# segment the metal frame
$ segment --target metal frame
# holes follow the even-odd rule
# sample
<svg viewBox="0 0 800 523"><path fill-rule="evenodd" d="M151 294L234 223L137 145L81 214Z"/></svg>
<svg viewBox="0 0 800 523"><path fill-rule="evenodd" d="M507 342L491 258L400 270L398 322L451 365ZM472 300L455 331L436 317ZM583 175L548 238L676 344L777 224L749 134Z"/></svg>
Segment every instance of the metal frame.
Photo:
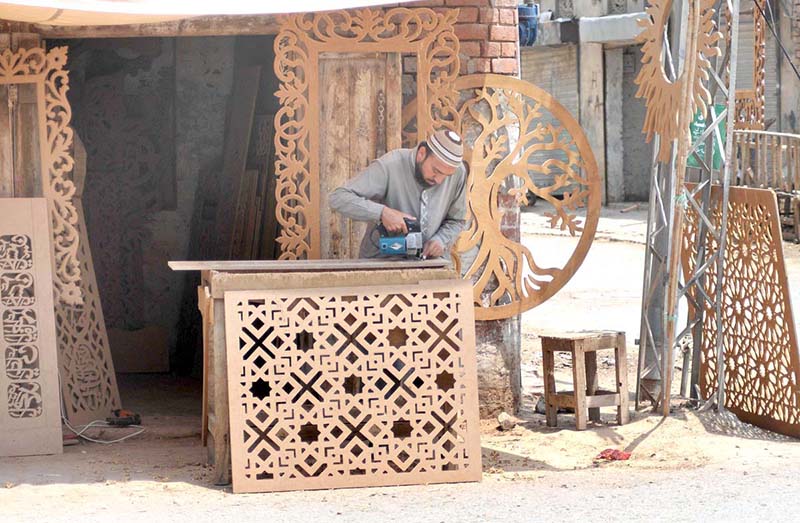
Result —
<svg viewBox="0 0 800 523"><path fill-rule="evenodd" d="M659 142L654 149L645 257L639 362L637 373L636 408L644 395L665 415L669 414L674 348L689 333L693 333L693 384L697 383L703 302L708 303L716 312L717 331L715 343L719 369L717 390L708 405L716 405L719 410L724 410L724 365L721 329L721 285L716 286L713 297L706 293L703 285L709 269L722 275L727 227L728 190L734 161L732 157L734 118L725 118L729 114L735 114L735 86L739 15L739 0L720 0L716 9L718 28L726 15L729 38L723 42L722 56L712 59L712 68L707 80L710 94L706 120L710 125L695 143L691 145L688 126L693 116L690 110L684 110L679 117L679 128L684 130L673 145L671 161L663 163L658 160ZM700 9L687 10L685 1L681 12L691 11L685 33L681 38L679 57L685 57L676 69L666 38L663 56L672 81L676 78L676 70L688 70L694 75L701 16ZM680 283L681 233L685 211L691 205L700 217L699 243L693 273L685 275ZM723 194L722 216L719 227L715 227L710 217L711 184L721 182ZM681 298L686 298L694 312L685 328L678 330L678 306ZM687 161L692 155L702 167L697 169L696 184L690 191L686 186ZM720 169L714 169L713 144L718 146L723 155ZM682 98L688 101L694 79L684 83ZM702 142L711 160L707 164L697 151ZM714 101L724 101L726 107L721 114L715 114ZM714 248L709 249L704 239L708 233L715 238ZM726 137L722 138L718 124L725 119Z"/></svg>

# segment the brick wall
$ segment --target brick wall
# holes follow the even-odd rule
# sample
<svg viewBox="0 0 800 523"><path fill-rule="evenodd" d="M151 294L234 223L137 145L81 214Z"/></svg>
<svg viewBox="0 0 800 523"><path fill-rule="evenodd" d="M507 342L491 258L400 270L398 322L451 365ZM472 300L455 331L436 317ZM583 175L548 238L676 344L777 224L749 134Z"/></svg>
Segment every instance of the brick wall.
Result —
<svg viewBox="0 0 800 523"><path fill-rule="evenodd" d="M517 5L519 0L426 0L402 5L406 7L429 7L435 10L458 9L459 14L455 32L460 41L461 74L492 73L518 75L518 31L517 26L518 20ZM414 72L406 68L404 72Z"/></svg>

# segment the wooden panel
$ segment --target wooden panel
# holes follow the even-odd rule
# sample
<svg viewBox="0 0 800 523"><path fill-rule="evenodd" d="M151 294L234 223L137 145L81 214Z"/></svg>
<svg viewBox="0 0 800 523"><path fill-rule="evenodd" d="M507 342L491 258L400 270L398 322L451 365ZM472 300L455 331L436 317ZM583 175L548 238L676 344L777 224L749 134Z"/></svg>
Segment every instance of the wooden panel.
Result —
<svg viewBox="0 0 800 523"><path fill-rule="evenodd" d="M320 56L320 87L321 91L320 130L320 192L323 196L320 213L322 258L345 259L357 258L362 238L370 224L350 220L330 210L327 195L364 169L369 163L389 150L400 146L401 136L400 132L402 99L400 57L398 53L341 54L325 53Z"/></svg>
<svg viewBox="0 0 800 523"><path fill-rule="evenodd" d="M218 181L219 187L216 226L217 251L215 258L229 254L230 240L233 235L237 199L244 175L255 104L260 79L261 67L257 66L236 68L233 90L230 100L232 104L227 115L223 156L223 167Z"/></svg>
<svg viewBox="0 0 800 523"><path fill-rule="evenodd" d="M37 101L36 84L17 85L18 98L12 111L14 120L13 124L15 128L14 136L15 140L14 193L15 197L35 197L42 196L41 183L42 176L40 147L39 110Z"/></svg>
<svg viewBox="0 0 800 523"><path fill-rule="evenodd" d="M0 197L13 197L13 165L14 167L13 155L11 110L8 103L9 89L16 89L16 86L4 85L0 85Z"/></svg>
<svg viewBox="0 0 800 523"><path fill-rule="evenodd" d="M800 358L781 238L781 230L775 194L767 189L730 188L722 296L722 321L725 373L725 405L743 421L794 437L800 437L800 389L798 383ZM716 318L713 307L704 310L700 378L701 396L707 398L717 388L716 333ZM685 273L691 274L696 253L697 215L690 206L684 231L681 257ZM717 228L720 219L721 189L716 185L712 191L712 221ZM716 270L712 265L706 285L706 292L713 296L718 282ZM717 249L710 234L705 240L709 249Z"/></svg>
<svg viewBox="0 0 800 523"><path fill-rule="evenodd" d="M0 199L0 331L0 354L3 367L0 373L0 456L12 456L61 453L62 445L52 278L51 251L47 201L43 199L16 199Z"/></svg>
<svg viewBox="0 0 800 523"><path fill-rule="evenodd" d="M81 269L81 291L85 301L80 305L69 305L57 302L56 309L58 332L59 365L63 400L67 417L72 424L85 424L98 419L105 419L111 411L121 407L120 399L96 277L92 254L88 239L82 201L76 197L75 206L80 248L77 254Z"/></svg>
<svg viewBox="0 0 800 523"><path fill-rule="evenodd" d="M416 286L359 287L323 290L249 291L226 293L225 297L233 487L235 492L278 491L283 490L471 481L481 479L473 307L470 283L456 280Z"/></svg>
<svg viewBox="0 0 800 523"><path fill-rule="evenodd" d="M396 261L374 260L360 260L287 260L273 261L269 260L211 261L168 261L169 268L179 271L201 271L205 270L263 272L290 272L327 270L336 271L367 270L393 270L419 268L439 268L448 266L449 262L441 259L433 260L400 260Z"/></svg>

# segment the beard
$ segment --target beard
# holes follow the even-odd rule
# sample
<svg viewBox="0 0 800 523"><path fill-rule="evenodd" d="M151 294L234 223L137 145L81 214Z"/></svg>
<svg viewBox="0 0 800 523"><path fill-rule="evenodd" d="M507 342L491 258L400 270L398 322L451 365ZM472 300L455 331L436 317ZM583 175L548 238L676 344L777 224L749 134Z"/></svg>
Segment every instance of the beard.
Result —
<svg viewBox="0 0 800 523"><path fill-rule="evenodd" d="M429 185L425 179L421 167L421 163L415 161L415 170L414 177L416 181L420 186L425 187Z"/></svg>

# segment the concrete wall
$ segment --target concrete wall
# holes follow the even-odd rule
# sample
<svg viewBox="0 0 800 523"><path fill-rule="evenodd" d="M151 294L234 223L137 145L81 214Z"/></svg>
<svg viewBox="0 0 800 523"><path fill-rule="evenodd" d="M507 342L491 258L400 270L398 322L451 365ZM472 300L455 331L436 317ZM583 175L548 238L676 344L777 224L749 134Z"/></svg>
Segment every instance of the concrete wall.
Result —
<svg viewBox="0 0 800 523"><path fill-rule="evenodd" d="M650 166L652 162L652 145L645 142L645 136L642 132L646 109L643 99L635 97L638 86L633 82L641 67L641 57L640 46L631 46L624 49L623 58L622 105L623 164L624 198L629 201L646 201L649 196L650 174Z"/></svg>

